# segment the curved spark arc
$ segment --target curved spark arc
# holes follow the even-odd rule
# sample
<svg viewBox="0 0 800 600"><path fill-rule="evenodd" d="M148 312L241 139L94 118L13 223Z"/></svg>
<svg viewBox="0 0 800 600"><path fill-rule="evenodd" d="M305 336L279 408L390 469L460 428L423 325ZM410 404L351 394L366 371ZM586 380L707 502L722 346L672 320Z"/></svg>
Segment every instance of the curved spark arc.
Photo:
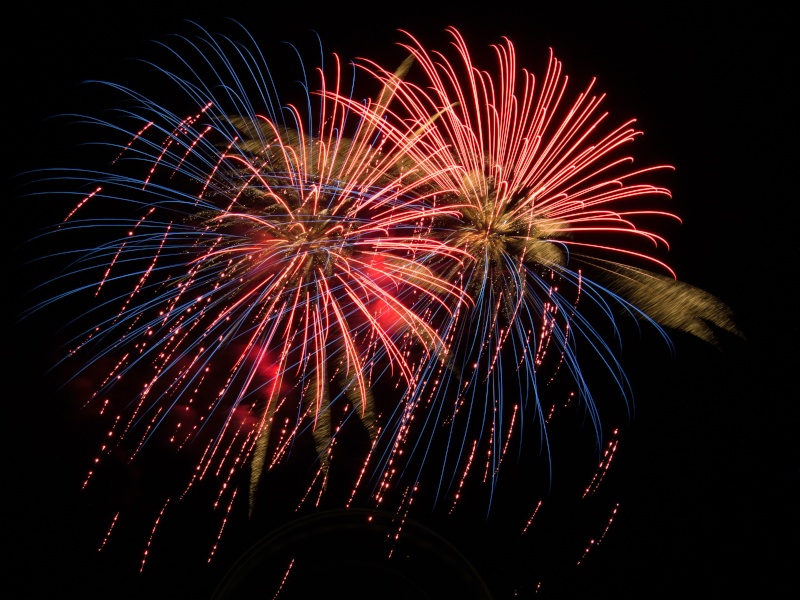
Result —
<svg viewBox="0 0 800 600"><path fill-rule="evenodd" d="M428 49L408 31L402 45L418 68L419 79L410 76L398 81L381 65L364 58L359 65L395 91L388 108L375 124L396 144L413 144L406 152L417 157L417 173L429 176L434 187L457 190L439 195L438 202L458 209L460 215L437 220L429 234L467 252L472 260L438 268L444 277L458 282L475 302L475 307L436 319L448 349L446 361L433 359L422 366L418 381L435 383L417 387L405 401L423 407L410 454L420 453L419 467L408 476L412 482L418 480L438 430L447 426L437 495L452 492L475 451L471 440L478 439L491 457L487 470L493 494L496 476L518 403L505 397L512 388L522 396L518 429L531 422L539 430L541 443L547 447L542 391L558 372L566 372L592 422L600 449L602 425L582 363L599 358L627 404L632 393L615 348L604 338L597 315L618 339L618 310L651 324L670 345L664 326L683 330L713 343L715 327L736 333L728 308L712 296L678 280L657 253L668 246L664 237L644 226L655 217L678 219L672 212L650 208L659 199L670 199L670 190L647 181L668 165L636 169L624 149L640 135L631 120L613 128L601 108L604 96L596 92L594 80L571 102L561 63L551 54L541 82L531 72L517 67L514 47L508 38L494 46L494 71L478 69L460 32L449 27L452 55ZM385 468L396 459L393 452L383 456ZM665 272L663 276L639 265Z"/></svg>

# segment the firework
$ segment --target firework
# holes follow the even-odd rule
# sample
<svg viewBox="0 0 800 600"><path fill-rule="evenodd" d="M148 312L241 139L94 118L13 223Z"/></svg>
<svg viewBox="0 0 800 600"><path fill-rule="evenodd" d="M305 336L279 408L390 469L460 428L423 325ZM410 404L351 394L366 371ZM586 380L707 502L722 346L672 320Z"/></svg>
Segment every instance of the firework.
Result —
<svg viewBox="0 0 800 600"><path fill-rule="evenodd" d="M156 438L179 450L201 447L194 471L180 495L206 478L219 481L218 506L231 505L235 474L249 461L251 510L262 474L283 461L299 436L311 437L317 458L319 487L326 487L335 430L348 417L360 422L371 439L376 436L375 381L384 374L411 386L415 372L407 357L441 353L441 339L423 315L450 306L460 289L424 265L432 257L459 254L441 240L420 235L420 224L444 214L427 202L429 184L421 177L404 176L402 144L383 151L375 126L347 110L344 68L336 55L302 82L301 105L280 102L262 57L250 46L204 33L197 39L181 38L184 52L169 48L184 66L194 64L187 77L162 66L156 70L170 81L192 111L178 114L137 92L114 85L129 101L117 120L93 121L107 132L124 131L112 167L106 171L57 173L55 180L75 184L77 199L55 233L108 230L113 233L79 252L65 277L89 282L73 286L72 295L91 293L92 308L81 319L95 324L72 342L70 358L82 361L77 373L105 373L86 407L108 414L113 424L95 462L125 447L131 460Z"/></svg>
<svg viewBox="0 0 800 600"><path fill-rule="evenodd" d="M249 464L248 501L253 511L263 475L311 445L313 467L305 497L320 496L331 477L340 427L356 424L369 442L348 490L351 504L361 491L378 507L394 491L401 529L426 473L433 472L434 501L447 497L454 507L473 473L493 492L505 455L533 429L546 450L553 405L573 400L589 415L599 443L604 433L586 363L603 364L624 401L632 395L618 355L618 311L650 324L669 342L665 328L682 330L713 343L715 328L736 332L727 307L708 294L677 280L660 255L667 245L657 223L678 219L662 206L671 194L657 182L671 167L636 167L627 150L640 134L632 121L612 125L594 81L576 95L569 89L559 61L551 55L542 79L519 67L509 39L495 46L493 70L478 69L460 33L450 28L452 60L409 35L403 47L411 57L395 71L363 58L359 63L377 93L361 101L336 54L311 73L301 64L298 100L285 102L257 45L205 33L165 47L178 67L152 66L171 87L170 108L137 91L110 84L126 101L113 119L92 120L111 141L114 159L108 170L56 172L51 179L72 186L65 220L52 233L93 237L75 256L64 277L73 291L53 298L88 297L91 307L79 320L92 325L71 342L68 360L80 361L75 373L101 379L86 404L109 419L109 432L95 460L99 464L123 448L132 460L158 442L195 457L192 472L170 498L213 480L218 489L214 505L231 511L243 466ZM394 395L376 399L376 388L385 385Z"/></svg>
<svg viewBox="0 0 800 600"><path fill-rule="evenodd" d="M560 62L551 53L543 78L517 66L514 46L507 38L493 47L495 63L486 71L476 65L460 32L450 28L450 53L429 50L409 33L403 46L416 65L402 81L380 64L364 60L361 67L393 89L392 100L379 116L361 112L397 144L413 144L406 152L417 159L414 173L438 190L437 205L456 209L459 214L434 219L427 234L465 252L469 260L438 263L439 275L459 285L475 302L474 307L458 306L432 317L447 348L447 357L434 357L421 368L418 387L405 398L406 413L418 416L413 437L405 429L410 419L397 424L397 435L413 453L427 456L436 433L446 436L446 451L436 458L441 469L439 492L457 499L468 471L480 470L492 489L511 438L526 429L537 429L546 449L548 411L556 399L545 400L545 388L563 374L594 425L599 448L604 429L583 364L604 364L626 403L632 393L610 336L618 337L619 311L651 324L669 343L665 327L684 331L713 343L715 328L736 332L727 307L707 293L677 280L659 254L668 244L652 223L678 218L662 206L671 193L657 182L669 166L636 167L628 149L639 135L633 121L611 124L594 80L578 94L570 90ZM387 466L398 458L392 450L384 455ZM473 465L482 456L490 456L482 466ZM409 474L418 479L421 466Z"/></svg>

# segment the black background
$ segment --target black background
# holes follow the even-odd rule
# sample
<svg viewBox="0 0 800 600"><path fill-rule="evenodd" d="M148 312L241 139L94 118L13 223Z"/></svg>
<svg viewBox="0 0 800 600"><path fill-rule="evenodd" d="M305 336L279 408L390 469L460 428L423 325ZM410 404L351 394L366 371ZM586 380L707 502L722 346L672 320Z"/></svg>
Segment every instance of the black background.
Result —
<svg viewBox="0 0 800 600"><path fill-rule="evenodd" d="M798 70L796 46L786 24L791 17L765 2L746 9L683 8L678 5L587 8L579 5L530 2L519 8L499 3L451 8L437 2L355 6L274 5L247 2L201 10L146 3L117 6L22 6L4 21L4 149L8 174L4 204L12 264L4 348L5 514L12 535L6 538L6 587L14 597L151 598L205 598L257 537L238 516L212 564L185 548L207 547L209 530L191 503L169 529L160 555L157 544L142 575L137 572L150 519L143 519L141 537L97 553L106 522L97 516L97 497L80 493L81 476L94 445L48 369L57 356L52 329L59 315L17 323L17 315L28 301L22 294L38 280L36 270L24 264L20 243L52 217L39 202L17 196L15 174L68 159L72 140L46 118L62 112L94 110L78 84L87 77L126 82L128 59L153 54L148 41L186 30L182 19L191 18L211 30L222 17L238 18L260 41L298 40L317 30L326 49L344 56L399 57L396 28L405 28L435 45L444 44L443 27L457 25L476 54L505 34L517 45L520 65L539 68L551 47L579 86L595 75L609 98L607 106L618 119L635 116L646 136L637 143L647 159L676 166L669 184L684 224L674 233L669 261L681 277L728 302L748 340L724 337L721 352L678 334L674 359L656 342L632 340L625 358L637 398L635 419L626 424L605 497L587 509L566 502L540 528L543 541L531 555L499 515L477 527L480 533L433 519L427 525L464 554L498 599L512 597L512 589L540 581L539 596L645 598L691 595L721 597L740 592L766 597L790 597L797 593L798 488L797 391L798 350L796 178L797 133L793 85ZM338 576L322 569L330 597L338 597L348 578L368 578L369 560L361 558ZM579 567L580 541L597 537L616 502L620 507L607 536ZM346 537L310 541L333 559L348 548ZM388 578L374 582L376 598L390 591Z"/></svg>

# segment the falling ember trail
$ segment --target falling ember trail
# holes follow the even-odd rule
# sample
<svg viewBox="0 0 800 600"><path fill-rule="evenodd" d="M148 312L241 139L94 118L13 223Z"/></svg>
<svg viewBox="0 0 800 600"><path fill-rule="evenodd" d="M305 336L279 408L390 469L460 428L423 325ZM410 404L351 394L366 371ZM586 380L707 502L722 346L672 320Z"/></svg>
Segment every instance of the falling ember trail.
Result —
<svg viewBox="0 0 800 600"><path fill-rule="evenodd" d="M272 598L272 600L276 600L280 594L284 587L288 578L293 567L295 562L294 557L290 561L288 566L285 572L278 588L276 592Z"/></svg>
<svg viewBox="0 0 800 600"><path fill-rule="evenodd" d="M609 469L611 462L618 447L619 441L619 430L615 429L609 441L591 481L584 491L583 496L584 498L596 492Z"/></svg>
<svg viewBox="0 0 800 600"><path fill-rule="evenodd" d="M98 551L102 551L102 550L106 545L115 526L117 524L120 513L118 511L114 516L109 527L108 528L99 548L98 546Z"/></svg>
<svg viewBox="0 0 800 600"><path fill-rule="evenodd" d="M207 562L211 562L215 554L218 549L221 537L226 526L228 521L229 516L231 512L236 495L236 491L234 491L231 497L230 503L228 505L219 530L216 539L208 557Z"/></svg>
<svg viewBox="0 0 800 600"><path fill-rule="evenodd" d="M617 503L613 509L610 517L600 536L597 540L591 538L582 555L577 562L579 566L585 559L591 550L602 542L609 530L619 508L619 503Z"/></svg>
<svg viewBox="0 0 800 600"><path fill-rule="evenodd" d="M523 534L527 532L540 508L542 505L542 499L537 504L533 512L528 520L525 525L522 531Z"/></svg>
<svg viewBox="0 0 800 600"><path fill-rule="evenodd" d="M151 530L143 555L139 570L140 573L143 572L145 564L148 558L151 546L157 529L165 512L170 500L167 499L155 521Z"/></svg>

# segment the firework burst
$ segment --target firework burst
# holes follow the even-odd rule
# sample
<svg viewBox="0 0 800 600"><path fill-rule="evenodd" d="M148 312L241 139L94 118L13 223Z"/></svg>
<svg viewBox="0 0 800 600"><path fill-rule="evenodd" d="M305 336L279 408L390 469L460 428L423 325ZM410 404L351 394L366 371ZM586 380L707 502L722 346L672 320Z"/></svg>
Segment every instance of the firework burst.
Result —
<svg viewBox="0 0 800 600"><path fill-rule="evenodd" d="M619 311L653 325L669 344L664 327L681 330L713 343L715 328L736 332L727 307L707 293L679 281L658 253L668 245L652 223L678 218L662 206L671 193L656 182L671 166L637 167L627 149L640 134L632 121L611 125L594 80L578 94L570 91L560 62L551 54L543 78L517 66L514 45L507 39L493 47L495 61L492 69L479 69L459 31L451 28L449 53L430 50L410 34L401 46L408 51L418 71L401 80L376 62L362 61L362 67L394 90L391 102L378 116L362 113L399 145L414 140L408 155L418 157L416 174L439 190L438 205L457 209L458 215L434 219L428 234L464 252L470 259L437 265L441 276L459 285L475 302L474 307L459 306L433 317L448 351L446 359L434 357L420 368L419 386L408 395L404 405L418 407L419 425L411 443L414 452L426 456L437 431L447 439L438 491L456 498L476 456L490 456L482 470L492 489L511 438L533 423L547 447L548 403L543 390L563 373L594 426L599 445L604 430L583 363L599 361L607 367L622 398L629 402L632 392L608 332L617 338Z"/></svg>
<svg viewBox="0 0 800 600"><path fill-rule="evenodd" d="M57 172L47 179L72 186L70 205L53 235L93 236L53 285L73 287L43 305L74 295L92 304L79 321L93 324L72 341L68 359L82 361L76 371L101 380L86 403L111 423L96 463L124 448L131 460L158 441L197 457L190 477L174 492L173 499L210 480L218 487L215 508L232 509L242 467L250 465L249 505L252 512L263 477L309 440L314 454L306 499L325 490L335 463L337 430L347 422L360 426L369 442L348 490L351 504L361 491L378 507L393 490L401 523L409 513L425 473L433 472L435 501L458 502L470 473L480 472L492 495L507 450L532 428L546 450L552 406L574 396L591 421L600 447L604 429L584 364L601 363L626 402L632 396L617 350L619 311L650 324L669 342L665 328L679 329L713 343L715 328L736 332L727 308L709 294L678 281L660 255L667 246L658 224L678 218L662 206L671 194L657 182L671 166L635 167L627 150L640 134L632 121L612 125L594 82L573 96L558 60L551 55L542 79L519 67L510 40L495 45L493 70L477 67L460 33L450 28L452 60L409 35L403 47L411 57L395 71L363 58L359 64L377 91L372 100L360 100L337 55L311 73L301 64L299 101L284 103L257 45L206 33L164 47L178 67L151 66L175 91L169 108L137 91L104 83L126 100L114 119L92 120L109 138L119 136L108 170ZM376 399L377 384L388 380L395 396Z"/></svg>
<svg viewBox="0 0 800 600"><path fill-rule="evenodd" d="M281 462L301 435L312 437L319 467L314 481L326 488L334 430L348 417L359 421L372 440L376 434L375 381L384 375L412 386L415 372L407 357L441 353L441 340L424 315L450 306L460 289L425 266L433 257L458 259L459 251L434 238L420 235L420 225L453 209L436 209L426 200L429 186L423 177L406 177L403 146L394 144L386 154L375 126L346 109L343 66L334 54L331 69L321 67L302 81L304 105L280 104L263 59L252 47L204 33L199 39L179 38L195 59L169 46L181 63L208 67L208 75L191 70L188 77L164 68L157 68L196 109L187 115L178 115L135 91L113 86L131 101L118 121L92 121L108 130L123 130L125 140L108 172L72 172L53 176L82 190L56 234L111 229L109 239L79 251L65 278L89 276L89 283L74 286L74 295L91 290L93 307L81 318L94 318L96 324L73 341L69 357L84 361L78 370L95 376L103 364L105 376L86 405L112 415L111 431L95 462L125 445L133 458L156 437L179 449L201 446L200 458L181 495L206 477L219 480L218 506L231 505L234 475L249 461L251 511L262 474Z"/></svg>

